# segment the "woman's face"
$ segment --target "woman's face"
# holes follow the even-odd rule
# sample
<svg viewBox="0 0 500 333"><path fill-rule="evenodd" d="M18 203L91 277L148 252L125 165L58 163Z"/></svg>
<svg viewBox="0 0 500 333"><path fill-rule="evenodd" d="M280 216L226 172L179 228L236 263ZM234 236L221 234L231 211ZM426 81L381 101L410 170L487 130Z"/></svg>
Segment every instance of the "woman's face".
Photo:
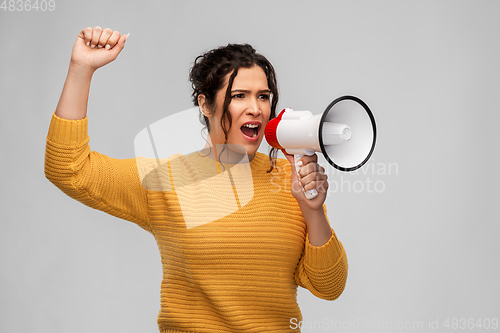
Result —
<svg viewBox="0 0 500 333"><path fill-rule="evenodd" d="M249 68L239 68L238 73L234 79L231 91L231 100L228 109L231 115L232 121L228 134L227 144L236 145L243 147L249 155L253 156L257 151L264 136L264 129L269 119L271 111L270 96L270 92L265 73L261 67L257 66ZM224 101L230 74L228 74L224 85L217 93L215 105L215 114L213 111L208 115L210 123L210 136L213 145L218 144L223 144L225 141L225 136L221 126L221 120ZM230 127L226 125L226 129Z"/></svg>

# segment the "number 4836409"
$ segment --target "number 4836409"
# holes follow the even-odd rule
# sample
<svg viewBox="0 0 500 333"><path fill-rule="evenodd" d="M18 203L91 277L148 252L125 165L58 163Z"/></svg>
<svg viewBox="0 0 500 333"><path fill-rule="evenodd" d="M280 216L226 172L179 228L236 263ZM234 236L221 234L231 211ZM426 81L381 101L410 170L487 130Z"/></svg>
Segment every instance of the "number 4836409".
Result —
<svg viewBox="0 0 500 333"><path fill-rule="evenodd" d="M54 11L56 5L54 0L3 0L0 6L1 10L13 12L14 11Z"/></svg>
<svg viewBox="0 0 500 333"><path fill-rule="evenodd" d="M457 329L482 330L480 329L488 330L490 329L497 330L499 326L499 322L498 318L481 318L477 319L471 318L447 318L443 324L446 329L457 330Z"/></svg>

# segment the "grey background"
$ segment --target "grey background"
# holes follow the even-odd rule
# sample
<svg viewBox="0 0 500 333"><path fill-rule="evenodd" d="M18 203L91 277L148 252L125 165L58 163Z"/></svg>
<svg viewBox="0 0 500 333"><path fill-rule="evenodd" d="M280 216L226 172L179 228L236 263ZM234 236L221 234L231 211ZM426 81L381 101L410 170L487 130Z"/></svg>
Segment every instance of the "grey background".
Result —
<svg viewBox="0 0 500 333"><path fill-rule="evenodd" d="M331 100L347 93L361 97L374 111L379 131L376 150L366 174L344 175L330 171L330 184L345 185L344 190L331 191L327 200L330 221L347 250L350 267L347 286L342 296L333 303L319 299L299 288L299 302L306 321L328 322L326 326L303 332L334 331L334 325L343 325L346 332L407 331L413 324L423 332L432 331L436 322L443 331L446 320L499 318L499 183L498 172L500 60L500 1L147 1L56 1L55 12L0 11L0 133L2 162L0 166L0 332L155 332L161 276L160 257L153 237L133 224L115 218L71 200L43 177L44 146L48 125L63 86L74 40L82 28L98 25L131 34L125 49L115 62L97 71L92 84L89 105L91 149L115 158L134 157L133 141L136 134L148 125L164 117L191 107L188 71L195 57L205 50L232 42L249 42L271 60L277 71L281 95L279 108L290 106L320 114ZM346 191L347 185L369 179L379 185L379 191ZM392 172L380 170L392 164Z"/></svg>

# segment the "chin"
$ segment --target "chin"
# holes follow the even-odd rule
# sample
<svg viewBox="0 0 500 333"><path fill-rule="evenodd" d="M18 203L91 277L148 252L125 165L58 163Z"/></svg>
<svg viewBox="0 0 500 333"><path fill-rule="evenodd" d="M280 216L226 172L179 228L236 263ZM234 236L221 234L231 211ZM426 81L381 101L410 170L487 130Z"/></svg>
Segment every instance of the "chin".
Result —
<svg viewBox="0 0 500 333"><path fill-rule="evenodd" d="M252 154L254 154L259 149L262 140L258 140L257 142L251 143L246 142L243 146L247 151L247 153Z"/></svg>
<svg viewBox="0 0 500 333"><path fill-rule="evenodd" d="M247 155L255 155L259 148L263 139L264 138L259 138L258 140L254 142L250 142L246 140L241 140L242 139L238 138L235 140L228 139L229 142L233 142L233 145L238 146L233 148L233 150L242 152L243 154L243 150Z"/></svg>

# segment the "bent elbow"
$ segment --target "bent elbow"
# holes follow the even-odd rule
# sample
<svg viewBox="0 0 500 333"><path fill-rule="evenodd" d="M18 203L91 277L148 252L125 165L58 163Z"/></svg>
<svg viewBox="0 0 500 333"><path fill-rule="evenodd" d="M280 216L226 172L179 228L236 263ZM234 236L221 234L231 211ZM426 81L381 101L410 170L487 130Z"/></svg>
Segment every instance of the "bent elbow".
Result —
<svg viewBox="0 0 500 333"><path fill-rule="evenodd" d="M333 289L331 291L324 299L329 301L333 301L339 298L343 293L345 289L346 284L346 280L344 280L343 283L340 283Z"/></svg>
<svg viewBox="0 0 500 333"><path fill-rule="evenodd" d="M348 265L345 256L339 266L335 270L334 278L335 277L330 286L329 291L325 296L327 296L323 299L332 301L337 299L341 296L345 289L347 281L348 271Z"/></svg>

